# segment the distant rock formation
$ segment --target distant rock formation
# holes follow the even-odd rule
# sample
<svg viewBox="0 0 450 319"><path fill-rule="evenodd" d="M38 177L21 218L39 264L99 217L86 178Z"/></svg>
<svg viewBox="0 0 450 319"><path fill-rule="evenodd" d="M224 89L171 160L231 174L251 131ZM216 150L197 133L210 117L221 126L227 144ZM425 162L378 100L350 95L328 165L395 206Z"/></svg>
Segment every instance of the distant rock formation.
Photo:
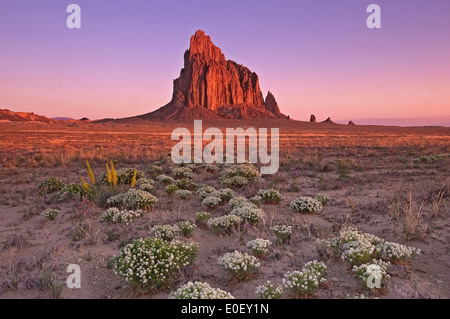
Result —
<svg viewBox="0 0 450 319"><path fill-rule="evenodd" d="M353 121L349 121L348 125L351 126L355 126L356 125Z"/></svg>
<svg viewBox="0 0 450 319"><path fill-rule="evenodd" d="M334 123L329 116L325 121L321 122L323 123L327 123L334 124Z"/></svg>
<svg viewBox="0 0 450 319"><path fill-rule="evenodd" d="M0 121L7 122L32 122L51 123L55 123L56 121L50 118L32 113L22 112L16 112L5 109L0 109Z"/></svg>
<svg viewBox="0 0 450 319"><path fill-rule="evenodd" d="M277 102L273 94L269 91L266 97L265 102L265 106L266 110L278 116L281 116L282 114L279 107Z"/></svg>
<svg viewBox="0 0 450 319"><path fill-rule="evenodd" d="M317 121L316 117L313 113L310 117L310 122L312 123L316 123Z"/></svg>
<svg viewBox="0 0 450 319"><path fill-rule="evenodd" d="M210 38L203 31L199 30L191 37L190 48L184 53L184 66L178 79L174 80L172 99L167 105L151 113L136 117L148 120L174 120L197 119L246 118L288 118L281 113L274 95L269 92L265 100L261 91L257 74L242 65L230 60L226 60L224 55L219 48L214 45Z"/></svg>

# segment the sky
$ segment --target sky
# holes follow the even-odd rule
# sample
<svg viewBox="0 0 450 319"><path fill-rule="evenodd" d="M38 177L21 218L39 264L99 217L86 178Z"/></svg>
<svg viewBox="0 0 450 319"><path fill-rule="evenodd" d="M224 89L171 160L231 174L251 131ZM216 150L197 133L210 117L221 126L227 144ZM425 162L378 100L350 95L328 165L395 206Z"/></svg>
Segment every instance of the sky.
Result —
<svg viewBox="0 0 450 319"><path fill-rule="evenodd" d="M258 74L264 96L269 90L274 94L283 113L288 114L294 119L308 121L312 113L321 121L330 116L334 121L345 123L351 120L363 124L428 125L450 125L450 1L446 0L276 0L232 0L228 1L208 0L113 0L7 0L0 3L0 108L35 113L52 117L88 118L93 119L126 117L148 113L168 103L171 99L173 80L178 77L183 64L183 53L189 46L190 37L199 29L203 29L222 50L226 57L246 66ZM73 3L81 6L81 29L70 29L66 26L67 6ZM374 2L381 7L381 29L368 29L366 7Z"/></svg>

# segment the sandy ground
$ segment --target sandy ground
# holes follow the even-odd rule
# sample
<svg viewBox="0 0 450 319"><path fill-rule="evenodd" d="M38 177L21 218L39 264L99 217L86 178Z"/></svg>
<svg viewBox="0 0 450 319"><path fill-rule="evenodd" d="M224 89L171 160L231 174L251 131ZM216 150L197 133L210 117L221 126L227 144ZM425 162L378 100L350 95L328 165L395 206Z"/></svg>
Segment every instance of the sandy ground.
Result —
<svg viewBox="0 0 450 319"><path fill-rule="evenodd" d="M79 182L79 176L89 179L83 161L88 158L96 175L104 174L106 161L113 159L118 161L117 168L136 168L146 172L153 160L165 156L171 147L170 133L177 124L117 125L108 124L60 125L0 123L0 298L52 298L52 293L39 283L43 267L51 269L61 283L65 284L67 266L74 263L80 265L82 273L82 289L69 290L65 285L60 298L166 298L169 292L188 280L200 280L230 292L237 298L256 298L255 287L269 280L279 284L286 272L298 269L309 260L318 259L328 264L327 285L320 288L313 298L342 298L360 293L370 297L387 298L446 298L450 297L449 212L450 128L393 128L348 126L275 121L243 122L237 121L228 126L281 127L281 167L278 174L269 176L235 191L238 195L252 197L261 189L275 187L287 198L279 205L262 205L268 219L263 227L251 229L245 234L235 233L229 236L218 236L208 229L196 229L190 240L199 243L200 251L194 266L187 269L175 281L171 289L154 294L140 294L128 288L125 280L115 275L110 260L119 252L119 246L135 238L149 236L151 227L158 224L172 224L182 220L195 221L195 213L205 210L198 195L186 200L171 198L160 185L153 193L159 200L152 212L127 227L100 222L100 216L106 209L89 202L82 208L79 200L58 201L56 195L40 196L35 189L40 181L50 176L60 177L66 182ZM423 253L410 265L394 265L388 270L391 276L385 289L375 293L364 288L345 263L338 259L320 257L314 243L315 239L335 236L341 226L346 223L390 241L420 248ZM232 282L216 260L225 253L237 249L249 252L244 243L258 237L276 240L269 227L279 222L293 226L292 239L288 245L274 245L255 276L243 282ZM421 208L420 223L422 234L410 239L405 238L401 219L392 217L388 210L396 195L411 199ZM307 215L294 213L288 209L290 201L299 196L314 196L319 193L327 194L332 200L319 214ZM219 174L200 171L193 176L195 182L221 188ZM73 240L69 234L81 220L89 224L90 236L81 240ZM47 208L59 209L61 213L53 222L40 215ZM214 217L230 213L230 208L225 205L211 212ZM347 168L339 168L337 160L347 161ZM223 123L208 123L203 126L225 127Z"/></svg>

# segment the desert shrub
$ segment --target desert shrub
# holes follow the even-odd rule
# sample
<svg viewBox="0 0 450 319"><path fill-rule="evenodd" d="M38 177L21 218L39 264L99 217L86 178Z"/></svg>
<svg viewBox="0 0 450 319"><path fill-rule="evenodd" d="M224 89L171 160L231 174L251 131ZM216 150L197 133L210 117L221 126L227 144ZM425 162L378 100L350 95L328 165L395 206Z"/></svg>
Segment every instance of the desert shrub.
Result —
<svg viewBox="0 0 450 319"><path fill-rule="evenodd" d="M259 170L254 166L250 164L242 164L236 165L226 167L220 174L221 183L228 186L236 187L240 187L244 186L253 181L261 177Z"/></svg>
<svg viewBox="0 0 450 319"><path fill-rule="evenodd" d="M95 189L91 187L89 190L85 188L82 184L76 183L72 183L65 185L63 189L59 191L59 196L61 201L65 198L73 199L71 198L78 197L81 201L84 197L90 200L94 199L96 194Z"/></svg>
<svg viewBox="0 0 450 319"><path fill-rule="evenodd" d="M325 264L315 261L313 261L308 263L303 267L301 271L297 271L291 272L286 273L284 277L283 282L284 287L297 297L312 295L322 283L326 282L325 277L327 268Z"/></svg>
<svg viewBox="0 0 450 319"><path fill-rule="evenodd" d="M320 201L314 199L310 197L299 197L291 202L290 205L291 210L302 213L311 213L320 211L323 207Z"/></svg>
<svg viewBox="0 0 450 319"><path fill-rule="evenodd" d="M136 188L147 192L152 192L155 188L155 184L154 180L141 177L136 183Z"/></svg>
<svg viewBox="0 0 450 319"><path fill-rule="evenodd" d="M202 164L201 167L202 168L209 172L216 172L220 170L220 169L217 165L211 164Z"/></svg>
<svg viewBox="0 0 450 319"><path fill-rule="evenodd" d="M242 219L239 217L235 215L226 215L220 217L212 218L208 220L207 225L214 231L219 234L228 234L234 229L238 228L241 223L242 223Z"/></svg>
<svg viewBox="0 0 450 319"><path fill-rule="evenodd" d="M157 225L152 228L151 233L155 238L159 238L163 240L168 242L172 241L178 237L180 233L180 228L176 225Z"/></svg>
<svg viewBox="0 0 450 319"><path fill-rule="evenodd" d="M125 193L124 196L124 203L126 208L131 209L147 209L153 206L158 200L156 197L149 193L141 190L130 189L130 190Z"/></svg>
<svg viewBox="0 0 450 319"><path fill-rule="evenodd" d="M229 206L230 204L231 208L234 208L245 205L250 203L248 199L244 197L233 197L229 202Z"/></svg>
<svg viewBox="0 0 450 319"><path fill-rule="evenodd" d="M280 285L274 285L271 281L267 281L266 283L260 286L256 287L255 292L255 293L259 298L264 299L281 299L284 295L283 287Z"/></svg>
<svg viewBox="0 0 450 319"><path fill-rule="evenodd" d="M258 191L257 196L261 197L263 201L267 204L278 204L282 202L284 198L284 196L278 191L274 189L268 189L266 190L262 190Z"/></svg>
<svg viewBox="0 0 450 319"><path fill-rule="evenodd" d="M125 205L125 193L119 193L121 194L114 195L110 197L106 200L106 206L111 207L121 208L122 207Z"/></svg>
<svg viewBox="0 0 450 319"><path fill-rule="evenodd" d="M227 202L232 199L235 195L234 191L228 188L224 188L226 189L221 189L217 190L213 193L211 195L219 198L223 201L221 202Z"/></svg>
<svg viewBox="0 0 450 319"><path fill-rule="evenodd" d="M175 196L176 196L181 199L187 199L192 196L192 192L188 190L178 190L176 191L175 192Z"/></svg>
<svg viewBox="0 0 450 319"><path fill-rule="evenodd" d="M38 188L37 186L39 194L43 195L46 194L50 194L58 192L64 189L65 185L66 185L65 182L60 179L56 177L50 177L39 183Z"/></svg>
<svg viewBox="0 0 450 319"><path fill-rule="evenodd" d="M259 238L256 239L248 242L246 246L247 247L251 249L255 255L259 257L263 257L268 252L269 248L272 244L269 240L266 240Z"/></svg>
<svg viewBox="0 0 450 319"><path fill-rule="evenodd" d="M134 220L141 218L144 214L144 211L140 210L135 211L129 210L118 210L120 209L114 207L109 209L104 213L101 215L101 219L106 222L123 224L127 226L131 224Z"/></svg>
<svg viewBox="0 0 450 319"><path fill-rule="evenodd" d="M348 242L342 245L343 252L341 258L352 266L355 265L360 265L365 263L371 260L374 252L375 248L369 241L365 240L355 241Z"/></svg>
<svg viewBox="0 0 450 319"><path fill-rule="evenodd" d="M360 232L355 228L351 227L346 227L341 229L339 236L325 240L317 240L316 244L320 254L340 256L351 265L358 265L367 263L373 258L379 259L381 258L395 263L398 262L410 261L420 254L420 250L413 247L409 247L391 242L387 242L380 238L371 234Z"/></svg>
<svg viewBox="0 0 450 319"><path fill-rule="evenodd" d="M246 278L258 268L261 266L257 258L246 253L241 252L236 250L235 252L228 253L223 256L219 258L219 263L232 277L237 279L242 280Z"/></svg>
<svg viewBox="0 0 450 319"><path fill-rule="evenodd" d="M179 187L175 185L169 185L165 187L165 192L170 195L172 195L177 191L179 190Z"/></svg>
<svg viewBox="0 0 450 319"><path fill-rule="evenodd" d="M186 243L178 241L169 242L156 238L150 237L143 239L143 238L135 240L130 244L121 249L120 253L114 258L115 270L116 274L126 279L126 281L136 286L145 291L155 291L167 287L178 271L192 263L195 259L198 253L198 244L194 243Z"/></svg>
<svg viewBox="0 0 450 319"><path fill-rule="evenodd" d="M409 261L413 260L417 256L421 253L420 249L415 248L402 245L397 243L391 242L384 242L377 245L376 248L377 254L382 258L390 261L394 263Z"/></svg>
<svg viewBox="0 0 450 319"><path fill-rule="evenodd" d="M169 299L187 299L191 300L193 299L197 300L202 299L234 299L234 297L229 293L217 288L212 288L208 283L198 282L188 282L188 283L179 287L176 291L169 294Z"/></svg>
<svg viewBox="0 0 450 319"><path fill-rule="evenodd" d="M193 182L189 179L183 178L184 179L180 179L176 181L175 180L175 185L179 187L179 189L188 190L194 190L197 186L197 184Z"/></svg>
<svg viewBox="0 0 450 319"><path fill-rule="evenodd" d="M207 221L210 219L211 215L210 213L206 212L200 212L196 213L196 222L200 225L206 225Z"/></svg>
<svg viewBox="0 0 450 319"><path fill-rule="evenodd" d="M164 175L160 175L156 177L156 180L161 183L164 184L169 185L175 183L175 181L172 177Z"/></svg>
<svg viewBox="0 0 450 319"><path fill-rule="evenodd" d="M175 167L177 168L173 168L171 173L175 178L182 179L180 178L192 179L194 174L192 169L188 167Z"/></svg>
<svg viewBox="0 0 450 319"><path fill-rule="evenodd" d="M163 169L163 168L157 165L151 165L147 170L148 174L151 176L156 177L162 173Z"/></svg>
<svg viewBox="0 0 450 319"><path fill-rule="evenodd" d="M135 170L136 172L136 181L143 177L143 172L135 169L133 168L124 168L126 169L121 169L116 171L117 177L117 184L120 185L131 185L133 180L133 176L135 175ZM108 174L104 173L101 178L101 180L102 184L107 185L109 184L108 179Z"/></svg>
<svg viewBox="0 0 450 319"><path fill-rule="evenodd" d="M255 196L249 199L250 202L258 206L260 206L262 202L263 199L259 196L257 196L259 195Z"/></svg>
<svg viewBox="0 0 450 319"><path fill-rule="evenodd" d="M234 187L239 188L247 185L251 182L245 177L241 176L232 176L234 177L221 178L221 181L223 185L230 187Z"/></svg>
<svg viewBox="0 0 450 319"><path fill-rule="evenodd" d="M212 186L206 185L199 185L199 186L196 191L196 195L201 197L204 198L205 198L212 195L216 190Z"/></svg>
<svg viewBox="0 0 450 319"><path fill-rule="evenodd" d="M353 271L359 279L361 279L364 285L369 288L369 282L373 284L373 288L377 288L381 288L383 284L383 280L390 278L390 277L387 273L387 269L391 263L387 262L384 262L380 260L373 259L371 264L363 264L359 266L353 266ZM377 287L376 282L378 280L379 286Z"/></svg>
<svg viewBox="0 0 450 319"><path fill-rule="evenodd" d="M177 223L177 225L176 225L179 229L181 233L184 237L190 237L195 229L196 229L196 225L188 221L184 221Z"/></svg>
<svg viewBox="0 0 450 319"><path fill-rule="evenodd" d="M328 195L322 194L317 194L314 199L318 201L323 205L321 206L326 206L330 201L330 197L329 199Z"/></svg>
<svg viewBox="0 0 450 319"><path fill-rule="evenodd" d="M42 217L43 216L49 220L54 220L56 218L59 213L59 211L55 209L47 209L42 213Z"/></svg>
<svg viewBox="0 0 450 319"><path fill-rule="evenodd" d="M277 243L280 244L288 243L291 237L292 229L292 227L291 226L281 225L274 225L276 226L272 226L270 229L277 237Z"/></svg>
<svg viewBox="0 0 450 319"><path fill-rule="evenodd" d="M213 209L220 205L222 202L223 201L219 198L214 196L209 196L205 198L204 198L202 202L202 205L207 207L211 209Z"/></svg>
<svg viewBox="0 0 450 319"><path fill-rule="evenodd" d="M249 204L239 206L234 208L230 214L233 215L239 216L242 220L247 222L251 224L258 224L264 221L266 216L264 212L259 208L254 205L249 203Z"/></svg>

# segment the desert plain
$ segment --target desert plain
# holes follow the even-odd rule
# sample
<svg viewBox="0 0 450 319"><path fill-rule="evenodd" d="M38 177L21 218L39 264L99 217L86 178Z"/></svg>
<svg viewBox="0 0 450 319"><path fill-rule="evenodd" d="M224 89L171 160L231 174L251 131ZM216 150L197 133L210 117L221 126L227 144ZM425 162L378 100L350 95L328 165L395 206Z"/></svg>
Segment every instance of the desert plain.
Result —
<svg viewBox="0 0 450 319"><path fill-rule="evenodd" d="M226 203L212 210L202 206L202 198L193 193L187 200L165 193L165 186L156 181L152 194L159 200L151 210L128 226L103 222L100 217L107 209L95 199L63 198L58 194L38 194L38 184L49 177L58 177L66 183L80 183L80 177L89 182L86 164L88 159L98 184L107 166L113 160L116 169L138 169L147 179L154 179L147 169L167 156L175 143L169 137L176 127L192 127L194 122L150 122L140 121L124 123L30 123L0 122L0 298L109 298L167 298L169 293L188 281L201 281L231 293L235 298L256 299L255 288L268 280L280 285L286 272L300 269L308 261L317 260L327 264L326 282L310 298L346 298L363 295L368 298L405 298L409 299L446 298L450 296L449 218L450 148L450 127L406 127L352 126L323 123L311 123L283 120L226 120L204 122L203 127L233 127L280 128L280 168L278 174L265 176L240 188L232 188L236 195L251 198L262 189L277 189L285 198L277 205L260 204L266 216L263 223L220 236L206 227L197 227L191 237L179 240L199 243L199 253L194 263L174 276L169 287L155 292L144 293L130 287L124 279L114 273L113 259L123 247L138 238L151 236L151 227L185 221L195 222L196 212L208 211L213 218L227 214L232 210ZM388 268L389 277L382 289L372 290L365 287L341 258L321 254L316 247L316 240L335 237L344 226L352 226L363 232L375 235L385 240L420 249L422 253L411 262L395 263ZM261 266L251 277L244 280L232 280L217 261L225 253L238 250L251 254L245 243L258 237L270 240L272 244L266 256L260 260ZM302 214L290 210L290 202L301 195L313 197L319 193L327 195L331 200L321 211L313 214ZM217 189L224 188L220 180L220 171L208 171L200 168L195 170L192 181L197 184L207 184ZM292 236L287 244L277 245L270 227L277 224L292 225ZM81 267L81 289L68 289L65 283L69 274L65 271L70 263ZM170 176L175 165L169 160L159 164L163 174ZM60 213L53 221L41 215L47 209L57 209ZM286 291L284 298L295 298Z"/></svg>

